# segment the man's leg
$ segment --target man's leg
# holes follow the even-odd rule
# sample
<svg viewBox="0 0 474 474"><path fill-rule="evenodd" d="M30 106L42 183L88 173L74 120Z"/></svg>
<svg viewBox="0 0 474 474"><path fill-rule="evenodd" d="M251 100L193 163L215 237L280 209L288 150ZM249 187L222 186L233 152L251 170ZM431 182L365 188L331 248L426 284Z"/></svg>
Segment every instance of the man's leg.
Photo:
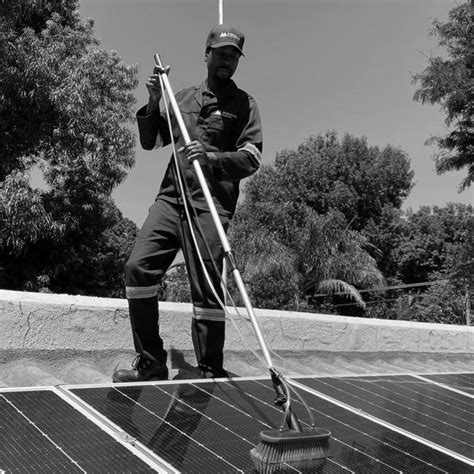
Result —
<svg viewBox="0 0 474 474"><path fill-rule="evenodd" d="M225 312L221 305L223 301L223 293L221 285L221 277L223 265L223 248L211 216L209 212L198 211L198 220L204 234L207 244L207 248L198 230L195 231L200 251L206 270L210 277L214 291L211 288L202 268L202 264L198 258L188 232L187 223L183 223L184 240L182 244L184 250L193 302L192 338L197 361L202 375L206 377L219 377L226 376L223 366L223 353L225 338ZM226 231L228 226L228 219L222 217L222 223Z"/></svg>
<svg viewBox="0 0 474 474"><path fill-rule="evenodd" d="M179 226L178 214L175 206L164 201L158 199L150 208L149 214L138 235L133 249L125 268L126 294L128 300L131 325L135 349L138 356L131 370L122 369L114 373L113 378L114 382L130 382L157 379L165 379L169 376L166 364L167 354L163 347L163 342L159 334L158 285L163 275L175 257L178 249L178 241L176 237L176 232Z"/></svg>
<svg viewBox="0 0 474 474"><path fill-rule="evenodd" d="M223 353L225 338L225 321L215 321L193 317L192 322L192 339L199 370L202 376L206 378L226 377L227 375L223 367L224 358Z"/></svg>

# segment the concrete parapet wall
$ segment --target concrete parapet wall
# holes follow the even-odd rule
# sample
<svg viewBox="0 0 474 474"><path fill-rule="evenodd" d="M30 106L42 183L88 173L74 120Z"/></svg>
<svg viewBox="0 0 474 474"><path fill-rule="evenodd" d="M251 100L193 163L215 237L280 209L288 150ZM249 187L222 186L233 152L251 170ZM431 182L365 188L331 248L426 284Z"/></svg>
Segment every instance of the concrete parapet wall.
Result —
<svg viewBox="0 0 474 474"><path fill-rule="evenodd" d="M348 317L342 316L255 309L255 312L266 343L273 350L300 352L317 351L340 352L369 352L474 353L474 327ZM0 350L59 350L78 349L91 351L100 350L133 350L127 304L126 300L118 299L32 293L0 290ZM160 330L166 346L185 351L192 349L191 334L192 305L181 303L160 302ZM242 340L241 333L253 349L259 348L245 310L238 309L243 317L233 316L241 335L229 319L227 324L226 351L249 351L248 346Z"/></svg>

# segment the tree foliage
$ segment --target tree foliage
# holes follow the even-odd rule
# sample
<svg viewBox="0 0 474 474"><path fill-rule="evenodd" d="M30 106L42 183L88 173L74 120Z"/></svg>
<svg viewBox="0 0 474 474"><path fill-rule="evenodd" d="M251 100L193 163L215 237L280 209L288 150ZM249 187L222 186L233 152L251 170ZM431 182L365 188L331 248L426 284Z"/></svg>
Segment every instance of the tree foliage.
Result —
<svg viewBox="0 0 474 474"><path fill-rule="evenodd" d="M398 318L407 320L423 322L450 324L456 324L461 325L466 324L465 317L465 293L463 289L449 282L437 281L425 291L413 298L412 304L406 303L407 298L404 298L405 305L402 299L398 311Z"/></svg>
<svg viewBox="0 0 474 474"><path fill-rule="evenodd" d="M186 302L191 303L192 301L191 290L187 273L186 267L184 262L180 262L172 265L168 270L164 276L161 283L161 291L160 300L178 302Z"/></svg>
<svg viewBox="0 0 474 474"><path fill-rule="evenodd" d="M106 255L122 253L113 247L126 235L133 239L136 228L120 214L110 196L113 189L125 178L127 169L134 164L135 135L130 126L135 100L132 92L138 83L136 67L125 64L116 53L101 50L93 34L93 21L81 21L76 0L14 3L1 17L2 40L0 44L0 195L0 247L3 271L3 287L19 289L27 288L95 294L103 294L106 288L116 293L116 277L104 274L116 269ZM32 189L30 182L30 172L33 167L41 169L45 183L44 189Z"/></svg>
<svg viewBox="0 0 474 474"><path fill-rule="evenodd" d="M408 283L424 282L436 279L441 275L448 276L455 273L456 269L466 264L467 248L470 244L474 222L472 215L472 206L451 203L442 208L435 206L423 206L416 212L408 211L394 238L394 247L397 277L403 282Z"/></svg>
<svg viewBox="0 0 474 474"><path fill-rule="evenodd" d="M376 264L377 250L362 231L370 223L375 226L385 224L381 217L383 208L399 208L411 187L412 173L405 153L392 147L380 150L376 147L369 147L365 138L357 138L347 135L340 139L334 131L308 139L294 151L287 150L278 154L274 164L262 166L261 171L247 182L245 189L245 199L239 208L231 228L231 238L239 253L239 260L254 295L266 307L282 307L282 297L287 307L302 308L315 294L345 292L363 307L363 301L357 289L379 287L384 279Z"/></svg>
<svg viewBox="0 0 474 474"><path fill-rule="evenodd" d="M390 145L381 150L375 146L369 146L365 137L358 138L347 134L340 140L335 130L322 135L311 136L295 150L286 150L277 154L274 167L278 187L273 192L281 195L275 197L281 200L304 204L321 215L332 209L336 209L343 213L347 221L351 223L351 228L361 231L371 220L378 223L384 206L388 205L399 209L412 188L413 171L410 170L410 162L405 152ZM267 186L261 189L261 183L247 186L247 194L255 201L260 193L267 192Z"/></svg>
<svg viewBox="0 0 474 474"><path fill-rule="evenodd" d="M473 295L474 281L474 220L471 206L451 203L443 207L422 206L417 212L407 211L398 222L394 229L388 229L392 234L392 245L390 283L395 284L432 282L428 285L401 290L392 290L379 294L370 295L371 303L368 307L367 316L372 317L384 316L390 319L402 319L453 324L465 324ZM383 301L392 302L387 305Z"/></svg>
<svg viewBox="0 0 474 474"><path fill-rule="evenodd" d="M436 36L440 46L446 50L448 59L440 57L430 57L428 66L420 73L414 75L413 80L421 86L416 92L413 99L422 103L439 104L446 115L446 124L451 130L444 136L437 136L428 142L434 141L440 150L436 155L436 165L438 173L442 173L452 170L461 170L466 169L467 173L459 188L464 189L470 186L474 178L474 83L473 79L474 51L472 40L474 33L474 8L472 2L465 2L452 9L449 13L449 19L444 23L437 19L433 21L432 35Z"/></svg>

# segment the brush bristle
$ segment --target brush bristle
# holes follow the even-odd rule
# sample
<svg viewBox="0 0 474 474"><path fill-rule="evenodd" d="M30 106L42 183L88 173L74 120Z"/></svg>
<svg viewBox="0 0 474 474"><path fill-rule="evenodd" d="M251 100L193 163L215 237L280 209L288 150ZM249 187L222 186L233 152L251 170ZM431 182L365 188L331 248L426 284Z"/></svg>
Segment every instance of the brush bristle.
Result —
<svg viewBox="0 0 474 474"><path fill-rule="evenodd" d="M327 436L321 435L322 431L320 429L317 435L311 437L311 431L307 431L300 433L290 430L286 432L281 432L275 431L277 441L269 439L268 434L273 432L262 432L260 443L249 452L255 467L259 473L267 474L290 471L294 472L294 468L308 472L317 472L318 468L324 464L326 459L330 454L329 437L331 433L327 432Z"/></svg>

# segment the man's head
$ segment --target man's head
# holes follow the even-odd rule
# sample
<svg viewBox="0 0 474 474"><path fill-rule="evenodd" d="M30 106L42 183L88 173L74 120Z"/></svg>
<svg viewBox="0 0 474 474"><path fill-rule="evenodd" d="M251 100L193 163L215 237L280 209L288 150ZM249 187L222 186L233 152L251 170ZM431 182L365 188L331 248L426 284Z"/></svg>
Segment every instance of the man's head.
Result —
<svg viewBox="0 0 474 474"><path fill-rule="evenodd" d="M208 70L208 77L211 81L215 80L219 82L229 80L233 75L237 68L240 56L243 54L244 35L233 26L219 25L210 30L206 43L206 54L205 58Z"/></svg>
<svg viewBox="0 0 474 474"><path fill-rule="evenodd" d="M208 53L210 49L215 49L227 46L231 46L239 51L240 55L243 55L243 47L245 39L244 35L236 28L234 26L226 25L217 25L209 32L206 43L206 53Z"/></svg>

